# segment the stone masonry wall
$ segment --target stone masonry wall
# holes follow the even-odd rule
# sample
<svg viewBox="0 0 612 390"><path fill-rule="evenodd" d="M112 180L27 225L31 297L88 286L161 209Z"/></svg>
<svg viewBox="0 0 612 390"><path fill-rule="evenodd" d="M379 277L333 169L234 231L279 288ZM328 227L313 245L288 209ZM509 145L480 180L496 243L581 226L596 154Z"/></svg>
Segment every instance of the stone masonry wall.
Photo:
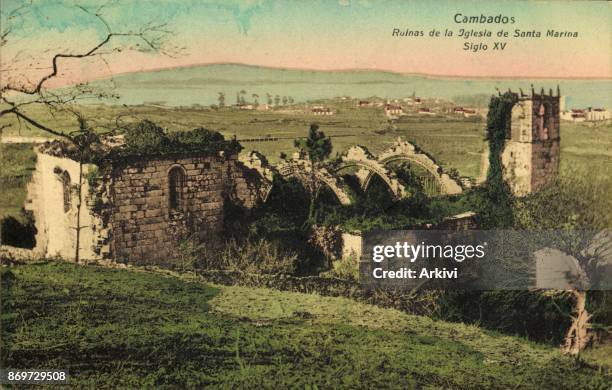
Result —
<svg viewBox="0 0 612 390"><path fill-rule="evenodd" d="M98 259L96 251L97 242L101 235L98 229L101 221L86 206L90 186L85 178L81 179L82 189L81 193L82 199L80 214L78 210L78 190L80 169L79 163L69 158L53 156L37 151L37 159L36 168L27 189L27 197L24 207L33 213L35 223L37 231L35 252L38 256L47 257L59 256L71 260L75 258L76 246L76 230L78 226L80 232L79 245L79 259ZM65 189L62 183L61 174L67 174L70 180L69 191L69 208L65 208ZM84 164L82 173L84 177L94 165Z"/></svg>
<svg viewBox="0 0 612 390"><path fill-rule="evenodd" d="M558 139L541 142L532 144L532 165L531 188L533 192L552 183L557 178L560 159L560 144Z"/></svg>
<svg viewBox="0 0 612 390"><path fill-rule="evenodd" d="M180 241L193 234L204 241L220 232L223 226L223 209L225 197L248 198L247 194L236 194L234 189L238 186L245 190L240 173L236 168L236 160L235 156L228 158L216 156L212 157L191 157L163 158L140 160L114 165L112 171L112 191L113 213L111 218L113 231L111 250L113 258L120 262L124 261L134 264L167 264L170 259L178 257ZM181 166L185 173L185 179L183 189L183 198L180 209L175 210L170 208L169 171L176 166Z"/></svg>
<svg viewBox="0 0 612 390"><path fill-rule="evenodd" d="M546 95L542 93L520 98L519 102L512 108L511 131L510 136L507 140L501 158L504 169L503 176L515 196L523 196L547 186L557 178L558 174L560 151L560 129L559 96Z"/></svg>
<svg viewBox="0 0 612 390"><path fill-rule="evenodd" d="M531 167L532 171L531 178L531 191L535 191L550 184L557 178L560 159L560 115L559 98L551 96L541 95L539 101L534 102L532 109L532 126L533 132L532 159ZM538 118L538 110L540 104L546 104L550 111L547 129L547 139L538 136L539 127Z"/></svg>

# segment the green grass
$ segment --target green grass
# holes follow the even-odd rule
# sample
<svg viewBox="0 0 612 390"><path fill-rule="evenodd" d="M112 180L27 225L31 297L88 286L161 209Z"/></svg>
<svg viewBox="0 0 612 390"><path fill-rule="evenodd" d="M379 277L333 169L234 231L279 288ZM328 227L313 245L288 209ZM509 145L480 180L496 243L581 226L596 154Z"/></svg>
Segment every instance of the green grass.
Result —
<svg viewBox="0 0 612 390"><path fill-rule="evenodd" d="M561 157L560 164L562 170L575 171L595 180L600 180L607 184L608 188L612 191L612 175L609 174L612 167L612 123L591 126L581 123L562 122L561 145Z"/></svg>
<svg viewBox="0 0 612 390"><path fill-rule="evenodd" d="M412 116L398 122L395 129L380 131L387 128L387 119L381 107L355 108L354 102L348 103L327 100L324 105L336 108L337 114L329 117L313 116L305 105L296 105L291 108L263 112L231 109L215 110L204 108L170 108L147 106L116 107L102 106L85 106L79 107L86 118L90 118L90 124L100 131L107 131L114 126L117 117L121 118L120 123L132 123L145 118L171 130L189 130L199 126L219 131L227 137L235 136L239 139L267 137L279 137L277 142L245 142L243 146L248 150L258 150L273 162L278 161L280 152L290 155L295 151L293 144L294 138L306 136L311 122L318 122L324 132L332 138L334 153L341 153L349 147L357 144L366 146L374 153L378 153L389 147L398 136L417 142L433 155L440 158L446 168L456 167L463 175L478 176L479 153L482 149L484 133L484 120L478 121L472 118ZM40 106L31 106L28 112L31 116L65 132L77 130L77 123L69 117L58 114L52 117ZM0 123L12 124L4 132L8 135L18 135L19 125L4 118ZM44 132L35 129L21 130L20 135L45 136ZM467 156L471 156L474 161L463 163Z"/></svg>
<svg viewBox="0 0 612 390"><path fill-rule="evenodd" d="M77 266L65 263L42 263L2 269L2 354L4 367L17 368L69 368L73 386L93 388L116 387L148 387L177 388L210 386L227 388L254 387L382 388L386 387L419 388L606 388L611 377L603 371L562 355L557 349L459 324L451 324L358 303L345 299L250 288L213 286L152 273Z"/></svg>
<svg viewBox="0 0 612 390"><path fill-rule="evenodd" d="M36 160L32 145L26 144L0 144L0 219L7 215L11 215L16 217L21 218L22 216L20 211L24 204L26 193L25 189L35 165Z"/></svg>
<svg viewBox="0 0 612 390"><path fill-rule="evenodd" d="M587 362L598 365L612 372L612 343L610 341L602 345L600 345L595 348L587 350L582 354L582 358Z"/></svg>

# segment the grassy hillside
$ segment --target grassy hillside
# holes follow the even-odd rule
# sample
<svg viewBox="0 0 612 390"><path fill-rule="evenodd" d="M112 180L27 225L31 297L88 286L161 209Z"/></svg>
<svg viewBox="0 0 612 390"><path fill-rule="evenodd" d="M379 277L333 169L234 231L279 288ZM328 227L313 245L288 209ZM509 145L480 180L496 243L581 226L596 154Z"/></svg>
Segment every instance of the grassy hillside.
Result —
<svg viewBox="0 0 612 390"><path fill-rule="evenodd" d="M606 388L612 378L603 370L561 355L557 349L482 330L476 327L440 322L358 303L345 299L250 288L212 286L151 273L77 266L65 263L42 263L2 269L2 358L4 367L69 368L73 385L91 387L200 387L206 385L217 387L254 387L383 388L387 387L470 388Z"/></svg>

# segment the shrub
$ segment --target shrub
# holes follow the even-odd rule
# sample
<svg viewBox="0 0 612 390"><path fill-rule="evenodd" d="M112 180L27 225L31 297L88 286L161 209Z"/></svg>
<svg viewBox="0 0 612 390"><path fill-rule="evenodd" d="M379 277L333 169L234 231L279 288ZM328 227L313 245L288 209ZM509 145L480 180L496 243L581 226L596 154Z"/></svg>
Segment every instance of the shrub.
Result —
<svg viewBox="0 0 612 390"><path fill-rule="evenodd" d="M198 253L202 248L203 244L199 242L195 237L187 237L179 242L179 250L178 265L182 271L190 271L194 269L198 261Z"/></svg>
<svg viewBox="0 0 612 390"><path fill-rule="evenodd" d="M342 231L336 226L330 226L312 225L310 235L308 242L315 248L322 253L322 254L328 261L340 257L342 252Z"/></svg>
<svg viewBox="0 0 612 390"><path fill-rule="evenodd" d="M144 154L159 150L168 144L168 139L164 130L149 120L143 120L135 126L128 129L125 135L125 147L131 152L140 154Z"/></svg>
<svg viewBox="0 0 612 390"><path fill-rule="evenodd" d="M119 155L158 155L188 153L198 152L206 154L213 154L222 151L229 154L237 153L241 150L241 146L236 140L226 141L223 136L218 132L202 128L198 128L188 131L168 133L151 121L144 120L135 126L128 129L125 135L125 146L123 150L119 151Z"/></svg>
<svg viewBox="0 0 612 390"><path fill-rule="evenodd" d="M233 238L225 242L210 242L202 244L198 249L199 257L197 263L197 267L203 269L220 269L230 271L236 271L255 274L292 274L296 272L298 264L298 257L295 253L281 249L278 245L263 239L247 239L243 243Z"/></svg>
<svg viewBox="0 0 612 390"><path fill-rule="evenodd" d="M332 264L332 269L323 276L334 277L351 281L356 282L359 280L359 257L354 253L349 256L335 261Z"/></svg>
<svg viewBox="0 0 612 390"><path fill-rule="evenodd" d="M7 216L0 221L0 244L7 245L30 249L35 247L35 240L36 230L32 216L30 213L24 213L23 217L24 221L22 222L12 216Z"/></svg>

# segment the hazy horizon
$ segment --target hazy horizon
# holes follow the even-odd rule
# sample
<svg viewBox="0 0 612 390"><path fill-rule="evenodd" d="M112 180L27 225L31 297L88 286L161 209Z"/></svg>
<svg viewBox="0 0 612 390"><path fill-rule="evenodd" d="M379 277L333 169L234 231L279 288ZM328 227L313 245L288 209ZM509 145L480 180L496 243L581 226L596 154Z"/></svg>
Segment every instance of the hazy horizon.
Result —
<svg viewBox="0 0 612 390"><path fill-rule="evenodd" d="M345 95L360 98L375 96L383 98L399 98L409 96L414 92L421 96L451 100L464 95L495 94L498 89L504 91L510 88L516 91L521 87L526 94L530 91L532 83L538 93L542 87L548 92L551 87L555 93L558 84L569 108L593 106L612 107L612 80L554 79L449 78L372 70L348 70L326 71L278 68L239 64L212 64L204 65L163 69L151 71L126 73L112 77L120 98L117 104L139 104L162 101L169 106L209 105L217 103L218 91L226 94L226 104L233 104L236 93L243 89L247 91L247 100L252 100L251 96L254 92L260 96L260 102L264 102L266 93L291 96L297 101L324 99ZM94 83L106 83L100 80Z"/></svg>

